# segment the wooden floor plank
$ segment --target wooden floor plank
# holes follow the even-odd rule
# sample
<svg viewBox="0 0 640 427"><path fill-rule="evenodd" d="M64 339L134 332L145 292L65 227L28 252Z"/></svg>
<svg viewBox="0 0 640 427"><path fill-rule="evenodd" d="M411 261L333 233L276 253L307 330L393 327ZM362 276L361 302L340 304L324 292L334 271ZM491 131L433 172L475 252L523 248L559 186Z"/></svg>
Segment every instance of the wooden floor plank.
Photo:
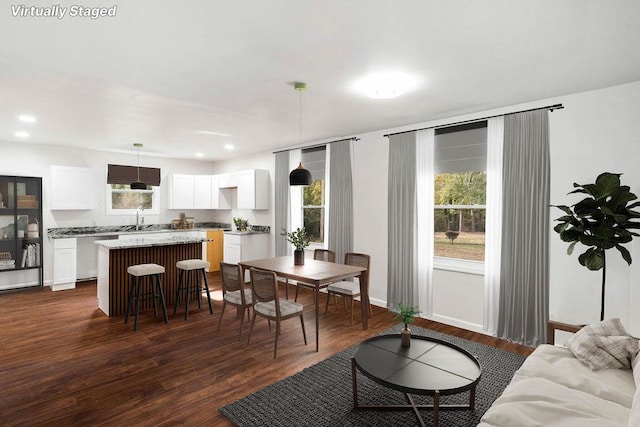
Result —
<svg viewBox="0 0 640 427"><path fill-rule="evenodd" d="M183 307L165 325L161 317L153 318L153 310L141 313L139 331L133 332L132 318L127 326L121 317L107 317L97 307L95 282L80 283L74 290L51 292L50 288L0 293L0 425L214 425L231 426L217 408L291 375L367 338L374 336L397 323L386 309L374 307L367 332L360 329L358 308L353 327L349 326L349 312L330 305L328 317L320 320L320 351L316 353L312 338L315 333L313 299L310 290L301 290L299 301L305 305L305 325L309 344L304 346L299 321L291 320L284 321L278 348L278 358L272 362L275 327L271 332L263 319L257 319L250 343L246 343L249 327L246 320L242 343L237 340L239 323L233 310L227 308L219 333L217 329L221 306L219 273L209 273L209 283L213 290L214 314L209 314L205 301L200 309L192 303L188 321L183 320ZM528 355L533 349L419 318L417 325L521 354Z"/></svg>

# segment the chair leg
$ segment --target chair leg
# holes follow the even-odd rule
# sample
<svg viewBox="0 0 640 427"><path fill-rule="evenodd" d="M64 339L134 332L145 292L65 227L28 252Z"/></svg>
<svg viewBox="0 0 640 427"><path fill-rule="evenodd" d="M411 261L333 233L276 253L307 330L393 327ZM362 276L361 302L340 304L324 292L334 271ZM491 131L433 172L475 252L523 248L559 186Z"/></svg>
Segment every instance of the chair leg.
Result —
<svg viewBox="0 0 640 427"><path fill-rule="evenodd" d="M329 301L331 296L331 292L327 291L327 298L325 306L324 317L326 318L327 313L328 309Z"/></svg>
<svg viewBox="0 0 640 427"><path fill-rule="evenodd" d="M249 335L248 334L247 344L249 344L252 331L253 328L255 323L256 316L255 312L254 312L250 326Z"/></svg>
<svg viewBox="0 0 640 427"><path fill-rule="evenodd" d="M127 306L125 313L125 319L124 323L126 324L128 323L128 319L131 312L131 308L132 306L135 293L135 276L131 276L129 294Z"/></svg>
<svg viewBox="0 0 640 427"><path fill-rule="evenodd" d="M183 284L183 278L184 270L180 270L179 275L178 287L177 287L175 300L173 312L173 315L175 315L177 311L177 307L179 303L180 299L180 292L182 288Z"/></svg>
<svg viewBox="0 0 640 427"><path fill-rule="evenodd" d="M205 289L206 291L210 314L213 314L212 303L211 304L210 292L207 279L206 271L203 269L202 268L202 272L204 279Z"/></svg>
<svg viewBox="0 0 640 427"><path fill-rule="evenodd" d="M274 360L276 357L278 340L280 333L280 320L277 320L276 323L276 332L274 348Z"/></svg>
<svg viewBox="0 0 640 427"><path fill-rule="evenodd" d="M166 307L166 304L162 288L162 284L161 281L160 276L156 274L155 276L156 278L156 282L158 289L159 296L163 313L164 319L164 321L167 325L168 321L168 315Z"/></svg>
<svg viewBox="0 0 640 427"><path fill-rule="evenodd" d="M139 281L139 278L136 278L137 285L136 288L137 295L136 298L136 309L134 325L134 331L138 331L139 315L140 308L141 292L142 285ZM143 277L143 281L144 283L144 279Z"/></svg>
<svg viewBox="0 0 640 427"><path fill-rule="evenodd" d="M350 297L351 301L350 318L350 326L353 326L353 313L354 301L354 297L352 296Z"/></svg>
<svg viewBox="0 0 640 427"><path fill-rule="evenodd" d="M305 345L307 345L307 342L305 328L303 317L303 315L301 312L300 318L303 335L303 337Z"/></svg>
<svg viewBox="0 0 640 427"><path fill-rule="evenodd" d="M224 311L226 307L226 301L223 296L223 306L221 310L221 314L219 320L219 324L217 330L218 331L220 331L220 329L223 317Z"/></svg>
<svg viewBox="0 0 640 427"><path fill-rule="evenodd" d="M240 328L239 337L239 341L241 341L243 325L244 323L244 312L246 309L248 314L248 307L244 307L242 308L243 312L240 321Z"/></svg>
<svg viewBox="0 0 640 427"><path fill-rule="evenodd" d="M190 294L189 296L191 284L191 275L189 270L186 274L185 298L185 312L184 319L188 321L189 310Z"/></svg>
<svg viewBox="0 0 640 427"><path fill-rule="evenodd" d="M158 317L157 302L158 297L157 292L157 288L154 283L153 277L157 275L151 275L149 279L149 285L151 288L152 297L153 299L154 317Z"/></svg>
<svg viewBox="0 0 640 427"><path fill-rule="evenodd" d="M295 295L294 302L297 302L299 289L301 287L298 285L296 285L296 290Z"/></svg>

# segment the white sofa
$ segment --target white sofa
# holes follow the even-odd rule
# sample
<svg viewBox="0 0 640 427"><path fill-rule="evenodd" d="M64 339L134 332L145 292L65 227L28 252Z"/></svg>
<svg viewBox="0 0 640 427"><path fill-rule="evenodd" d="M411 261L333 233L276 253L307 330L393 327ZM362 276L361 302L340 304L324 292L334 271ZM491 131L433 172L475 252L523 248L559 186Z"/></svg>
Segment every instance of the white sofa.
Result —
<svg viewBox="0 0 640 427"><path fill-rule="evenodd" d="M636 384L640 384L640 356L635 358L632 365L633 369L605 369L593 371L574 356L570 350L564 347L545 344L538 347L525 361L503 393L493 404L481 419L479 426L486 427L548 426L579 427L591 426L595 427L618 426L640 427L640 396Z"/></svg>

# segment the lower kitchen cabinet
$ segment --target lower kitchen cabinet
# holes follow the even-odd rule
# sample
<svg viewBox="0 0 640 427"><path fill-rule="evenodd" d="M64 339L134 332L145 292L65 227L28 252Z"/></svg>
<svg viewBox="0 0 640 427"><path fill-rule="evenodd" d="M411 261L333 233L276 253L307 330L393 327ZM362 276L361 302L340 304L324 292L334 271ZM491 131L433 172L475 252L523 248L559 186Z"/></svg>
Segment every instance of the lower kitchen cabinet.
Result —
<svg viewBox="0 0 640 427"><path fill-rule="evenodd" d="M53 239L54 257L54 272L52 291L71 289L75 288L77 277L77 238L64 238L62 239Z"/></svg>
<svg viewBox="0 0 640 427"><path fill-rule="evenodd" d="M266 233L246 233L228 232L224 234L224 262L229 263L238 263L242 261L265 258L269 256L269 240L270 234Z"/></svg>
<svg viewBox="0 0 640 427"><path fill-rule="evenodd" d="M209 271L214 272L220 270L220 263L223 259L223 250L224 234L223 230L207 230L207 238L212 241L207 242L207 248L206 252L207 256L207 260L210 264Z"/></svg>

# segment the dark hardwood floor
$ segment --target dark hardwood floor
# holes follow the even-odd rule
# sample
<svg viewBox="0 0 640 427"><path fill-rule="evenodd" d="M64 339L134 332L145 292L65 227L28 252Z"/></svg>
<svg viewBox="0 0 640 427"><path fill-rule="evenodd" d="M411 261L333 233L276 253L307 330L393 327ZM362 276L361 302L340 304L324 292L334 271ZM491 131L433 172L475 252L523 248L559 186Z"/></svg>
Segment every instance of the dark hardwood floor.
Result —
<svg viewBox="0 0 640 427"><path fill-rule="evenodd" d="M250 344L245 343L249 327L246 322L242 342L238 341L239 320L235 320L235 311L227 307L219 333L217 329L222 304L219 275L209 275L214 297L214 314L210 316L205 302L200 310L193 303L189 318L185 322L181 308L174 317L169 309L169 325L153 315L153 310L141 313L139 331L133 332L132 320L125 326L122 317L108 318L97 307L95 282L80 283L75 290L52 292L50 288L0 293L0 425L232 425L217 409L226 404L293 374L396 324L392 314L379 307L374 307L367 332L361 329L358 308L353 328L349 326L349 313L330 305L329 315L320 322L320 351L315 353L314 338L315 331L312 293L301 290L299 301L305 305L305 322L309 344L305 346L298 320L284 321L276 360L272 359L275 329L270 332L265 321L258 318ZM417 325L528 356L532 349L438 323L420 319Z"/></svg>

